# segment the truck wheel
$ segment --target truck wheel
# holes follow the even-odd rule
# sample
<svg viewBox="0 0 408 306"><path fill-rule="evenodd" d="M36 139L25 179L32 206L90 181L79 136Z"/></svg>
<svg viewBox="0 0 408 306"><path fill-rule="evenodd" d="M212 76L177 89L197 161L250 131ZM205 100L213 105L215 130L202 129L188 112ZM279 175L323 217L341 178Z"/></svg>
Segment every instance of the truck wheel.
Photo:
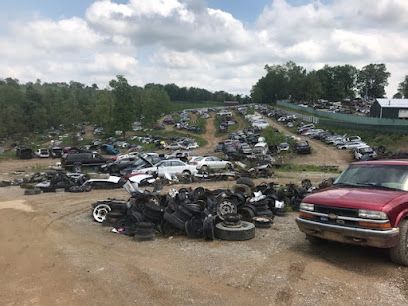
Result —
<svg viewBox="0 0 408 306"><path fill-rule="evenodd" d="M399 228L400 232L399 233L399 239L397 245L390 249L390 257L393 262L401 265L408 266L408 219L404 219L406 220L401 221Z"/></svg>

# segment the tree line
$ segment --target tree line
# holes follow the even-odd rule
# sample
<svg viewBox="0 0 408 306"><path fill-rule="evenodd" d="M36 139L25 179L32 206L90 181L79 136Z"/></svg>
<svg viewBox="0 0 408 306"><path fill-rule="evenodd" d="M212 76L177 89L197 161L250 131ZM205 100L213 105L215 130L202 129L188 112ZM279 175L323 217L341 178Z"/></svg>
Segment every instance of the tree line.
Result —
<svg viewBox="0 0 408 306"><path fill-rule="evenodd" d="M148 84L143 87L133 86L122 76L117 76L116 79L111 80L107 89L99 89L97 85L88 86L78 82L72 81L68 83L43 83L39 80L22 84L17 79L7 78L0 81L0 138L13 137L19 135L29 135L33 132L39 132L62 125L69 129L83 122L87 122L103 127L109 131L118 130L129 131L133 121L141 121L146 124L153 123L163 114L172 110L172 101L189 101L198 102L211 100L221 101L235 97L225 92L218 92L212 93L204 89L196 88L180 88L174 84L165 85L153 84Z"/></svg>
<svg viewBox="0 0 408 306"><path fill-rule="evenodd" d="M388 84L388 80L391 74L388 72L385 64L370 64L365 66L360 70L351 65L343 65L331 66L325 65L322 69L309 71L291 61L283 65L265 65L266 74L252 87L251 96L254 103L270 103L279 100L287 99L299 102L314 102L321 98L330 101L341 101L345 99L352 99L358 97L365 97L370 99L384 97L385 93L385 88ZM394 97L408 97L408 76L406 76L404 81L400 84L398 92Z"/></svg>

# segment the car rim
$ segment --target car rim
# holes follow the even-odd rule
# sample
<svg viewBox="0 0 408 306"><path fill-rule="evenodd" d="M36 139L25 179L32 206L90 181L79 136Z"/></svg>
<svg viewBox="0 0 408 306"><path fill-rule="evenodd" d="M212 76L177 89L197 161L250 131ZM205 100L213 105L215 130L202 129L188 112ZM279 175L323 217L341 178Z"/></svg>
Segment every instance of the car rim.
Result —
<svg viewBox="0 0 408 306"><path fill-rule="evenodd" d="M111 210L110 206L106 204L98 204L100 205L96 206L93 212L93 214L94 220L100 223L102 223L104 220L105 222L106 217Z"/></svg>

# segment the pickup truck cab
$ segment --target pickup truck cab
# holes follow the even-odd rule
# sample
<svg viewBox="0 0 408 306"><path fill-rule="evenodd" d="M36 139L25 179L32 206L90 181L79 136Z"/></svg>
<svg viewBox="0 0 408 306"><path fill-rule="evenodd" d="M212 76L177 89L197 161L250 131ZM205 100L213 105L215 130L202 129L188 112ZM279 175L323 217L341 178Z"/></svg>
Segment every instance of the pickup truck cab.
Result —
<svg viewBox="0 0 408 306"><path fill-rule="evenodd" d="M331 240L346 243L389 249L391 260L399 264L408 266L408 160L379 160L352 163L335 181L331 187L312 194L304 198L300 206L300 213L296 221L300 230L306 234L306 238L312 242L318 242L322 240Z"/></svg>

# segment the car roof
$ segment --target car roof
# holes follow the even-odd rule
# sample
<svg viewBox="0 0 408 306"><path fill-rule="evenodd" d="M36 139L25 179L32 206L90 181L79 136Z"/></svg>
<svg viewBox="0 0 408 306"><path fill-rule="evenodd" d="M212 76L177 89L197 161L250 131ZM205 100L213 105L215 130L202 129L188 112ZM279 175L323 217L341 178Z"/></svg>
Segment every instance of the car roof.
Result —
<svg viewBox="0 0 408 306"><path fill-rule="evenodd" d="M400 159L398 160L379 160L365 161L355 162L351 164L353 165L391 165L389 166L395 165L408 166L408 160Z"/></svg>

